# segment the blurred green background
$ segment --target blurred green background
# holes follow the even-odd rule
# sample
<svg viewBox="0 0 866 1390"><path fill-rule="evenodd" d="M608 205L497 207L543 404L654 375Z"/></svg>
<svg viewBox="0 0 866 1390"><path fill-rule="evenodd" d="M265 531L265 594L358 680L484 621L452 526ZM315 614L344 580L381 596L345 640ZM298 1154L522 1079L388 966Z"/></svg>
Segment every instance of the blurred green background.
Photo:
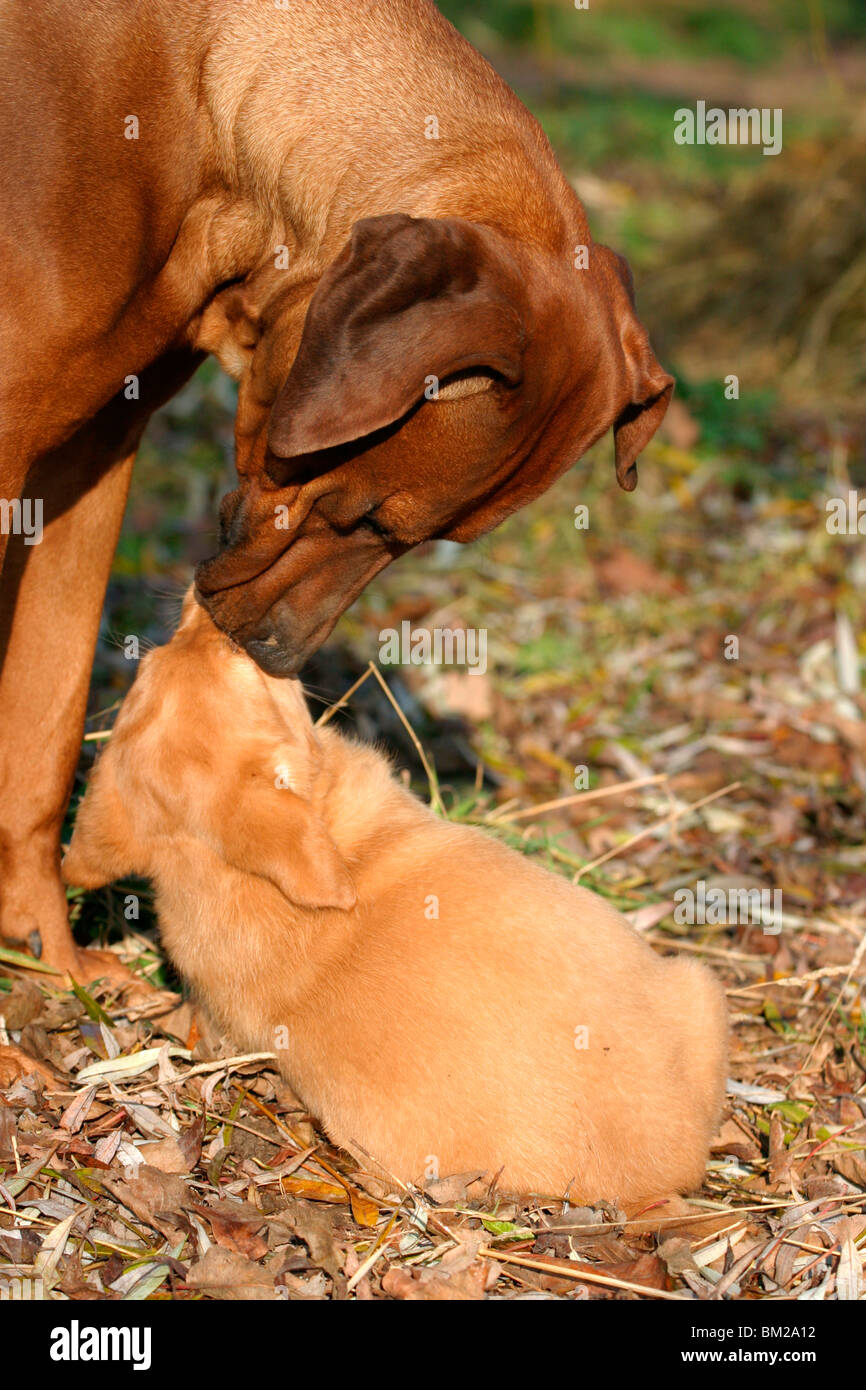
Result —
<svg viewBox="0 0 866 1390"><path fill-rule="evenodd" d="M442 10L487 57L539 118L586 207L594 236L628 255L636 279L638 307L662 363L678 377L676 400L664 428L644 455L634 495L616 490L609 437L532 507L471 548L433 543L404 558L376 580L344 618L306 679L313 698L333 699L378 652L378 630L408 616L430 626L468 624L489 630L489 670L483 679L455 671L399 669L391 681L457 799L480 757L497 796L544 797L570 792L574 764L588 764L592 785L605 770L656 769L688 739L711 741L689 765L698 791L730 775L762 775L742 749L760 735L769 690L782 710L803 711L831 693L852 721L862 718L859 660L866 654L862 597L866 566L862 537L828 537L823 501L866 482L866 10L861 0L594 0L582 11L569 0L442 0ZM215 549L217 500L232 484L233 385L211 361L151 425L141 453L108 599L94 677L90 730L102 729L135 671L120 649L126 633L164 641L195 562ZM863 750L842 739L837 762L796 760L838 810L839 826L806 793L789 820L787 845L795 846L821 825L828 856L862 841L857 796ZM673 112L700 99L711 105L783 108L784 145L778 157L765 157L759 147L675 145ZM384 735L412 767L411 751L387 705L367 686L349 718L363 736ZM583 857L619 824L614 811L564 827L565 841ZM776 748L763 787L769 817L785 759ZM743 652L735 667L719 655L726 633L739 634ZM740 865L753 868L763 852L745 836ZM578 503L591 509L588 530L573 527ZM725 399L724 378L739 376L739 400ZM841 621L848 641L843 672L837 647Z"/></svg>

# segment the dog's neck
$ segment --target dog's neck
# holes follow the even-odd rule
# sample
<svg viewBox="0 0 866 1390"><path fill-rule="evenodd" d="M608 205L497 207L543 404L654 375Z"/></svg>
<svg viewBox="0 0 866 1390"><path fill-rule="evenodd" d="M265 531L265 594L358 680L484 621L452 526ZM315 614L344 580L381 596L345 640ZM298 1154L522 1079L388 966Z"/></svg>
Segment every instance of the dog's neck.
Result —
<svg viewBox="0 0 866 1390"><path fill-rule="evenodd" d="M232 219L242 206L256 231L239 239L246 264L214 267L217 283L242 275L258 297L290 281L312 288L347 240L352 224L361 218L400 211L417 216L459 216L496 224L517 239L560 248L568 238L589 239L582 208L560 170L542 130L482 56L454 30L429 0L402 0L398 12L389 4L346 4L344 0L305 0L282 8L225 1L213 7L212 26L201 67L201 98L220 178L229 193ZM217 236L213 254L231 259L233 246ZM277 247L285 247L287 264L271 277Z"/></svg>
<svg viewBox="0 0 866 1390"><path fill-rule="evenodd" d="M358 865L381 855L384 843L391 852L401 836L423 827L429 832L430 822L436 819L427 806L400 783L387 757L379 749L353 741L328 728L320 731L319 737L322 755L321 785L323 792L319 808L340 851Z"/></svg>

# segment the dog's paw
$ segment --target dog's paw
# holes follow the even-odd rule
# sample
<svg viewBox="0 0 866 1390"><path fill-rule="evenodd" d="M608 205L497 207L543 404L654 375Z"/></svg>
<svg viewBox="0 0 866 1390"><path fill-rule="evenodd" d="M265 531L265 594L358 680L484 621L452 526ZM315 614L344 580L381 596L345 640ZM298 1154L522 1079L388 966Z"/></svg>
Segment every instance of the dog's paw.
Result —
<svg viewBox="0 0 866 1390"><path fill-rule="evenodd" d="M83 948L64 944L63 948L55 952L48 948L43 950L40 958L41 964L49 966L81 986L87 987L101 980L116 986L126 986L135 985L144 989L149 987L145 981L131 971L113 951L93 948Z"/></svg>

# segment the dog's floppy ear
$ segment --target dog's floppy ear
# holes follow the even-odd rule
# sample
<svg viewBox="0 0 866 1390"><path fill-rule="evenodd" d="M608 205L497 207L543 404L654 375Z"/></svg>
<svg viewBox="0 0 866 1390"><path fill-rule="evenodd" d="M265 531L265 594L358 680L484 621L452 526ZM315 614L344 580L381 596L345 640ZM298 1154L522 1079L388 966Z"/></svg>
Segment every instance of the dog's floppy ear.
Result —
<svg viewBox="0 0 866 1390"><path fill-rule="evenodd" d="M110 747L100 757L90 776L85 794L78 807L73 834L61 867L63 880L68 884L91 889L99 887L126 875L146 872L146 867L141 861L141 847L136 844L130 821L117 787Z"/></svg>
<svg viewBox="0 0 866 1390"><path fill-rule="evenodd" d="M240 871L267 879L290 901L300 907L352 909L357 899L349 869L312 802L282 783L279 770L273 778L270 770L250 761L241 769L237 782L209 807L207 840L225 862Z"/></svg>
<svg viewBox="0 0 866 1390"><path fill-rule="evenodd" d="M267 442L272 453L286 459L354 441L395 422L423 397L429 376L439 379L473 368L491 369L511 385L519 383L525 328L515 304L521 302L519 275L500 238L489 229L462 219L414 218L404 213L363 219L354 225L348 244L324 274L310 302L296 359L273 407Z"/></svg>
<svg viewBox="0 0 866 1390"><path fill-rule="evenodd" d="M635 398L618 417L614 426L616 480L625 491L633 491L637 484L637 459L664 419L674 389L674 379L662 370L645 339L645 348L633 358L635 382L634 388Z"/></svg>
<svg viewBox="0 0 866 1390"><path fill-rule="evenodd" d="M653 353L647 334L634 313L634 282L626 259L606 246L595 244L593 255L600 255L609 272L609 283L620 282L614 298L616 324L624 357L631 398L614 422L616 480L625 491L633 491L637 484L637 459L662 422L673 392L674 378L664 371Z"/></svg>

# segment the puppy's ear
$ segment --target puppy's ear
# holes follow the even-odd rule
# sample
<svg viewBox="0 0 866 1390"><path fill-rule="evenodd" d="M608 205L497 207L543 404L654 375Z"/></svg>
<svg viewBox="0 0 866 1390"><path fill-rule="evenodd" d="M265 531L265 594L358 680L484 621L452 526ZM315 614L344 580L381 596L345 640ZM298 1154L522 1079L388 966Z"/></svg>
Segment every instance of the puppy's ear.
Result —
<svg viewBox="0 0 866 1390"><path fill-rule="evenodd" d="M313 803L287 786L277 785L278 778L249 763L235 784L209 808L209 841L224 861L241 872L254 874L270 881L291 902L300 907L352 909L357 899L350 872Z"/></svg>
<svg viewBox="0 0 866 1390"><path fill-rule="evenodd" d="M145 872L145 867L141 861L141 847L136 845L131 825L116 784L110 748L102 754L90 777L84 797L79 804L70 845L61 865L62 879L68 884L90 889L99 887L128 874Z"/></svg>
<svg viewBox="0 0 866 1390"><path fill-rule="evenodd" d="M591 254L601 259L608 282L612 289L616 324L624 357L630 399L614 423L616 481L625 491L633 491L637 484L637 459L662 422L674 389L674 378L664 371L653 353L647 334L635 315L633 278L626 259L607 247L596 243Z"/></svg>
<svg viewBox="0 0 866 1390"><path fill-rule="evenodd" d="M473 368L489 368L512 386L519 382L525 329L518 306L524 298L519 275L499 238L486 227L461 219L414 218L403 213L363 219L354 225L349 242L323 276L309 305L296 359L273 407L267 442L272 453L286 459L354 441L395 422L423 398L429 376L440 379Z"/></svg>

